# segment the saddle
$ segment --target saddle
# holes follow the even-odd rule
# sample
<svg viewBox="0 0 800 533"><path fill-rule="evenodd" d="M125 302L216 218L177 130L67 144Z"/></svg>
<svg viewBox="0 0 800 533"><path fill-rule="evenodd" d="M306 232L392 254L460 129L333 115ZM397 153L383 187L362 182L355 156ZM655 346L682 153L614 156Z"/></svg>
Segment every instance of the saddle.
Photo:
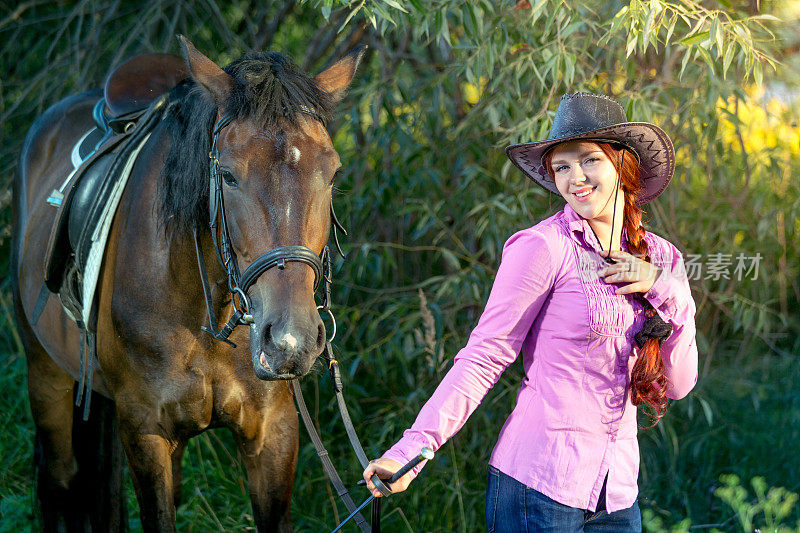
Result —
<svg viewBox="0 0 800 533"><path fill-rule="evenodd" d="M92 110L96 126L82 137L71 151L73 168L60 187L51 193L46 202L58 209L49 239L45 259L44 281L33 311L32 323L36 324L51 293L58 294L65 312L81 329L80 360L80 374L76 396L76 406L83 402L83 419L88 420L96 354L97 309L95 292L111 222L137 156L155 126L164 117L167 110L167 93L188 76L183 59L167 54L148 54L130 59L115 69L107 79L103 95Z"/></svg>
<svg viewBox="0 0 800 533"><path fill-rule="evenodd" d="M163 115L167 92L189 75L184 61L181 57L168 54L148 54L131 58L114 69L107 79L102 97L93 109L95 128L86 133L72 151L73 170L67 177L59 189L53 191L46 201L58 209L48 242L45 265L44 284L39 300L43 300L44 287L51 293L59 294L63 306L68 315L82 327L93 333L96 329L96 314L93 310L91 320L80 320L84 314L83 289L84 275L109 202L115 194L121 193L117 184L133 164L132 158L141 146L144 139ZM45 305L37 301L34 322Z"/></svg>

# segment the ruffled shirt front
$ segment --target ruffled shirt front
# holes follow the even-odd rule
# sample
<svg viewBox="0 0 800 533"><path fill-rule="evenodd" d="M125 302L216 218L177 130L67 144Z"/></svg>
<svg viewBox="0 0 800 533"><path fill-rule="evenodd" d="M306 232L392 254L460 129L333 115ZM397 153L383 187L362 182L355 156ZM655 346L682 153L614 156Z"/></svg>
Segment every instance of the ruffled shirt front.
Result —
<svg viewBox="0 0 800 533"><path fill-rule="evenodd" d="M465 347L457 353L453 365L401 439L382 456L405 464L426 446L435 450L460 429L507 366L521 353L525 376L514 409L503 426L489 463L522 483L563 504L594 511L607 473L606 508L609 513L632 506L638 494L639 455L636 410L630 399L629 377L639 351L633 338L645 321L643 305L630 294L616 295L614 289L622 284L606 283L596 272L606 265L599 253L602 249L587 223L567 203L563 210L536 225L513 234L504 245L501 262L487 304ZM648 231L645 235L652 263L663 269L644 297L664 320L673 326L672 335L662 343L661 353L668 382L667 397L674 399L684 398L697 382L698 353L695 338L695 307L681 253L666 240ZM622 249L627 251L627 233L622 229ZM422 465L412 471L416 476Z"/></svg>

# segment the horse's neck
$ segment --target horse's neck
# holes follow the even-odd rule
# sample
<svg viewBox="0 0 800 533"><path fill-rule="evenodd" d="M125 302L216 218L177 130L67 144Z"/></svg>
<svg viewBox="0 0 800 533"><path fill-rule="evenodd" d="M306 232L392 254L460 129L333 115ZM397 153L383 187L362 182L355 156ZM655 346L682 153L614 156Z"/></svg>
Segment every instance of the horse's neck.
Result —
<svg viewBox="0 0 800 533"><path fill-rule="evenodd" d="M148 143L154 143L151 153L154 157L146 163L144 172L138 174L138 181L129 215L139 218L144 226L142 230L148 237L150 250L143 250L142 261L152 260L153 264L149 271L155 285L167 290L185 305L190 305L205 312L206 307L193 233L189 230L176 230L166 227L159 211L160 198L158 188L169 142L169 135L161 124ZM216 310L221 310L228 299L225 273L217 259L209 229L200 229L200 240L207 276Z"/></svg>

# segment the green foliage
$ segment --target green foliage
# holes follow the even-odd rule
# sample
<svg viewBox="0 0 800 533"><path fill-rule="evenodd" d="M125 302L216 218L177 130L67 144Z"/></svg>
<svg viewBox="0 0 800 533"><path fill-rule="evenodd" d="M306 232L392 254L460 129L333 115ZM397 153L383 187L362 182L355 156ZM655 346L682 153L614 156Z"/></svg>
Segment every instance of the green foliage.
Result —
<svg viewBox="0 0 800 533"><path fill-rule="evenodd" d="M767 489L768 485L763 477L755 477L750 481L756 496L756 501L749 500L748 490L741 486L740 478L734 474L726 474L719 477L724 486L715 489L715 494L735 511L739 523L744 531L752 531L756 525L760 525L756 518L763 514L763 525L760 530L779 533L790 533L794 531L800 531L800 520L798 520L797 527L793 528L786 526L783 521L790 515L798 500L798 495L781 487Z"/></svg>
<svg viewBox="0 0 800 533"><path fill-rule="evenodd" d="M698 312L701 377L695 392L671 406L667 417L654 429L641 433L641 502L648 531L681 531L707 523L728 532L738 528L740 511L714 495L721 471L748 479L762 475L769 485L800 486L797 458L800 439L800 372L797 367L800 296L800 185L793 172L800 163L796 124L800 109L784 88L798 85L796 58L789 54L799 27L788 3L762 1L759 13L747 1L617 1L359 0L262 3L254 0L138 3L116 0L107 3L25 2L0 15L0 92L0 167L8 185L25 132L46 107L70 93L101 86L106 73L123 58L147 51L178 52L174 33L187 34L201 50L223 65L250 47L284 50L313 73L360 41L371 47L330 131L345 168L335 196L336 209L350 234L343 242L348 259L335 265L334 309L340 329L334 345L342 363L348 398L369 456L378 456L408 427L466 341L484 306L506 238L559 210L564 203L526 180L508 161L502 150L507 143L546 137L560 94L585 89L619 98L631 119L656 122L670 134L677 151L677 172L665 194L645 208L649 229L673 242L687 255L762 254L758 278L704 277L691 281ZM515 364L504 374L459 435L446 444L407 493L384 503L386 531L481 531L486 462L522 379L521 365ZM213 432L194 439L185 456L184 504L178 512L179 529L189 531L236 530L252 525L241 463L226 432ZM4 423L1 528L24 529L32 505L31 424L24 395L24 362L8 320L4 343ZM303 435L292 512L298 531L324 531L346 514L324 477L311 444ZM361 472L347 446L324 371L303 381L316 419L347 484L353 484ZM4 234L8 237L10 193L0 197ZM1 258L6 265L9 243L5 239Z"/></svg>

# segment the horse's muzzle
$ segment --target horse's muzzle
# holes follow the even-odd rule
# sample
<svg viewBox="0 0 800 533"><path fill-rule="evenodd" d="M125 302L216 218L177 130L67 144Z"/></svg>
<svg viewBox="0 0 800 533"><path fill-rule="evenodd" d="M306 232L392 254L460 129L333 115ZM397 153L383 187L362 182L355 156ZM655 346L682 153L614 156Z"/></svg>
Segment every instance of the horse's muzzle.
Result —
<svg viewBox="0 0 800 533"><path fill-rule="evenodd" d="M302 376L308 373L321 352L325 337L325 329L320 319L316 325L316 335L309 339L308 335L297 338L291 332L281 331L279 339L274 339L272 335L273 328L269 323L265 326L258 326L258 319L251 327L250 333L251 357L254 370L257 377L263 380L291 380Z"/></svg>

